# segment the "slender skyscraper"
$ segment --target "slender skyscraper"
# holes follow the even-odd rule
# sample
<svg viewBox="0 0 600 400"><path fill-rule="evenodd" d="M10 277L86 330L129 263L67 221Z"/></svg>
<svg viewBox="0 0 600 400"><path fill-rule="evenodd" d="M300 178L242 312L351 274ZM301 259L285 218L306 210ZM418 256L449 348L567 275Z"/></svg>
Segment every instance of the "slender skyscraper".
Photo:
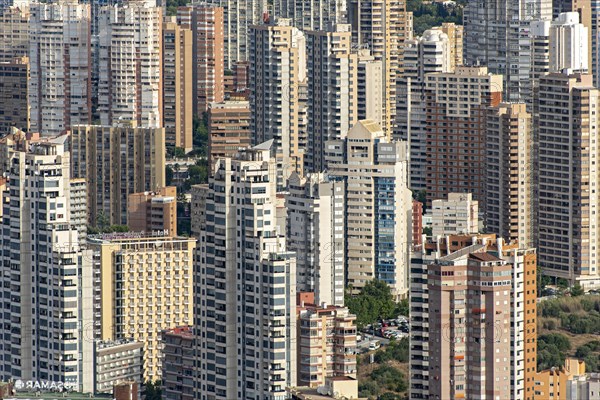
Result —
<svg viewBox="0 0 600 400"><path fill-rule="evenodd" d="M39 132L45 136L53 136L69 130L73 124L91 124L91 65L90 6L73 0L62 0L53 4L36 3L32 4L29 34L30 75L28 92L31 111L31 131Z"/></svg>
<svg viewBox="0 0 600 400"><path fill-rule="evenodd" d="M395 139L406 140L410 150L410 187L414 190L424 190L426 186L426 166L427 162L426 143L427 139L425 77L427 73L446 72L454 71L452 60L451 45L447 35L440 30L426 30L420 38L406 41L404 47L403 68L404 72L398 80L397 93L397 117L394 135Z"/></svg>
<svg viewBox="0 0 600 400"><path fill-rule="evenodd" d="M308 171L319 172L328 169L325 160L325 141L339 139L344 137L357 120L358 99L357 94L357 71L358 55L351 49L351 25L334 25L327 31L311 31L307 33L307 52L308 112L308 148L305 157L305 165Z"/></svg>
<svg viewBox="0 0 600 400"><path fill-rule="evenodd" d="M486 201L487 211L486 216L487 230L494 233L508 241L517 240L520 245L527 247L533 245L535 221L534 214L537 209L534 194L534 170L533 135L531 121L531 115L526 110L525 104L512 104L502 103L496 107L490 108L487 114L486 161Z"/></svg>
<svg viewBox="0 0 600 400"><path fill-rule="evenodd" d="M286 388L295 386L296 378L296 255L286 251L284 232L278 232L276 213L276 163L271 154L272 140L241 152L237 159L224 158L217 161L206 199L206 229L201 232L196 271L197 293L202 293L197 309L198 392L196 399L236 399L257 398L273 400L285 398Z"/></svg>
<svg viewBox="0 0 600 400"><path fill-rule="evenodd" d="M251 27L250 84L251 93L250 104L252 121L251 126L254 144L260 143L273 139L273 149L276 155L278 179L278 189L283 188L289 175L295 171L301 171L303 164L302 157L304 149L300 148L300 84L306 79L306 55L304 34L296 28L291 26L289 19L281 19L271 25L259 25Z"/></svg>
<svg viewBox="0 0 600 400"><path fill-rule="evenodd" d="M540 79L539 99L539 261L544 274L567 279L573 284L578 282L585 287L600 287L599 256L597 246L600 223L599 194L596 188L600 183L597 169L600 162L597 149L598 125L594 121L600 113L598 90L593 87L593 77L589 75L552 73Z"/></svg>
<svg viewBox="0 0 600 400"><path fill-rule="evenodd" d="M223 51L224 43L224 9L221 7L201 5L179 7L177 14L178 23L183 27L191 30L193 34L193 80L191 84L193 89L193 112L198 118L202 118L204 112L208 112L209 104L213 102L220 102L224 100L224 55Z"/></svg>
<svg viewBox="0 0 600 400"><path fill-rule="evenodd" d="M350 0L349 9L349 21L352 25L353 35L353 41L357 47L369 49L375 59L382 62L383 79L381 93L383 97L382 104L382 119L378 122L388 137L392 136L396 112L396 82L402 71L402 51L404 42L412 37L412 25L403 1L395 0Z"/></svg>
<svg viewBox="0 0 600 400"><path fill-rule="evenodd" d="M344 139L326 142L327 154L330 175L343 180L345 187L345 216L346 275L347 285L357 290L373 279L383 280L389 284L396 295L401 296L407 294L408 284L409 248L411 237L412 197L407 185L407 150L405 142L393 142L388 140L380 126L373 120L363 120L356 123Z"/></svg>
<svg viewBox="0 0 600 400"><path fill-rule="evenodd" d="M162 126L162 58L161 54L162 28L162 8L147 6L143 1L127 0L123 4L102 7L99 16L99 56L98 109L102 125L111 125L116 123L134 121L138 126L155 128Z"/></svg>
<svg viewBox="0 0 600 400"><path fill-rule="evenodd" d="M225 41L224 46L225 52L224 56L225 68L233 71L236 61L249 61L251 55L250 52L251 40L250 27L253 25L262 24L266 18L268 7L268 0L208 0L202 4L223 7L224 11Z"/></svg>
<svg viewBox="0 0 600 400"><path fill-rule="evenodd" d="M27 152L16 151L11 158L7 191L3 193L4 201L2 247L0 267L5 296L5 311L0 319L2 334L0 339L4 356L0 370L2 380L49 380L63 383L77 391L94 389L83 382L94 374L90 363L93 356L93 333L85 330L93 325L93 277L90 252L80 249L78 227L71 218L71 189L69 177L70 154L64 151L64 136L55 140L32 143Z"/></svg>
<svg viewBox="0 0 600 400"><path fill-rule="evenodd" d="M294 172L290 177L289 186L289 191L286 195L286 206L287 212L286 235L288 250L296 253L297 257L296 277L297 292L314 292L316 304L326 303L340 306L344 305L344 295L345 287L344 276L345 254L344 231L345 222L344 215L345 186L341 180L330 179L326 174L310 174L306 177L301 177Z"/></svg>

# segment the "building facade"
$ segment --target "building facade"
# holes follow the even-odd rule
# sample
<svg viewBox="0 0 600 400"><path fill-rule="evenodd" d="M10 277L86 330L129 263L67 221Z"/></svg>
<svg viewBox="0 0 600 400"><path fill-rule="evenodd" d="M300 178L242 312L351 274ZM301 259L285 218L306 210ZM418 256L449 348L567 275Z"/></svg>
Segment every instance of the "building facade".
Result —
<svg viewBox="0 0 600 400"><path fill-rule="evenodd" d="M432 236L435 238L440 236L444 237L453 234L471 234L479 232L479 210L478 201L473 200L471 193L449 193L447 199L438 199L432 201Z"/></svg>
<svg viewBox="0 0 600 400"><path fill-rule="evenodd" d="M0 35L3 39L0 43L0 63L11 62L16 58L29 57L29 26L30 14L29 7L19 7L14 6L4 9L0 14Z"/></svg>
<svg viewBox="0 0 600 400"><path fill-rule="evenodd" d="M287 211L286 236L288 250L296 253L296 284L298 292L314 292L317 304L326 303L343 307L344 301L345 281L344 276L345 254L344 231L345 222L343 218L345 193L343 182L334 180L323 174L311 174L306 177L301 177L294 172L290 177L285 203Z"/></svg>
<svg viewBox="0 0 600 400"><path fill-rule="evenodd" d="M294 26L304 31L326 31L332 24L347 23L347 1L331 0L311 0L307 1L299 0L276 0L274 3L274 15L292 19Z"/></svg>
<svg viewBox="0 0 600 400"><path fill-rule="evenodd" d="M157 128L162 126L162 76L163 70L162 59L162 7L149 6L142 1L126 0L121 4L112 6L108 5L100 8L98 18L99 29L98 48L99 72L98 91L98 111L102 125L111 125L121 123L135 122L137 126Z"/></svg>
<svg viewBox="0 0 600 400"><path fill-rule="evenodd" d="M598 127L593 121L599 110L598 90L594 88L591 75L573 74L550 74L540 79L539 94L539 243L538 247L540 264L544 274L567 279L573 284L578 281L584 287L600 287L600 277L596 244L598 237L598 194L593 189L598 183L596 142ZM564 161L568 159L572 168L564 168Z"/></svg>
<svg viewBox="0 0 600 400"><path fill-rule="evenodd" d="M129 339L118 341L97 341L95 345L95 376L94 393L113 394L114 387L117 383L124 382L135 382L139 387L144 383L143 378L143 343Z"/></svg>
<svg viewBox="0 0 600 400"><path fill-rule="evenodd" d="M523 247L533 246L534 236L534 218L536 199L534 195L534 148L531 115L526 110L526 105L522 103L510 104L502 103L498 106L490 109L487 116L486 166L486 203L487 207L486 224L488 230L509 241L517 240Z"/></svg>
<svg viewBox="0 0 600 400"><path fill-rule="evenodd" d="M94 238L88 237L88 247L95 253L94 262L99 266L101 273L101 338L106 341L130 338L143 344L143 373L144 381L154 381L162 378L161 338L159 332L170 327L191 323L193 316L193 276L192 271L193 253L196 243L195 239L166 236L143 236L139 234L111 234L98 236Z"/></svg>
<svg viewBox="0 0 600 400"><path fill-rule="evenodd" d="M485 212L485 140L487 107L499 105L502 97L502 76L489 74L487 67L458 67L455 72L426 74L426 82L427 168L426 188L428 201L445 198L449 193L472 193L474 200L479 201L480 209Z"/></svg>
<svg viewBox="0 0 600 400"><path fill-rule="evenodd" d="M308 305L299 308L298 325L298 353L297 380L298 386L319 387L325 384L326 378L337 377L345 377L356 378L356 355L357 351L355 315L350 314L347 308L323 304L322 306Z"/></svg>
<svg viewBox="0 0 600 400"><path fill-rule="evenodd" d="M1 260L3 295L6 311L2 316L2 346L5 356L0 366L1 380L47 380L61 382L77 391L92 391L94 341L89 339L85 328L93 324L93 278L90 253L80 246L77 226L71 219L69 153L64 151L64 139L53 141L40 141L31 145L27 151L18 151L12 154L8 176L7 191L3 193L3 227Z"/></svg>
<svg viewBox="0 0 600 400"><path fill-rule="evenodd" d="M167 146L171 148L177 147L181 148L187 153L193 149L193 84L193 40L192 31L183 27L174 21L163 23L162 51L163 63L162 111L163 125L165 129L165 137Z"/></svg>
<svg viewBox="0 0 600 400"><path fill-rule="evenodd" d="M197 4L178 8L178 22L183 26L191 30L193 34L193 66L192 70L193 78L193 112L199 119L208 109L211 102L222 102L224 98L224 74L225 70L224 57L224 8Z"/></svg>
<svg viewBox="0 0 600 400"><path fill-rule="evenodd" d="M251 119L249 101L233 101L231 100L219 103L211 103L208 114L208 165L212 167L218 158L234 158L240 148L245 148L251 145L251 131L250 127Z"/></svg>
<svg viewBox="0 0 600 400"><path fill-rule="evenodd" d="M149 192L133 193L128 196L128 203L127 218L128 228L132 231L139 232L143 231L149 233L159 231L165 231L172 235L177 234L177 188L172 186L159 188L155 191Z"/></svg>
<svg viewBox="0 0 600 400"><path fill-rule="evenodd" d="M346 285L358 290L372 279L382 280L388 283L397 296L406 296L408 285L409 246L412 235L411 221L412 209L412 195L407 186L407 149L405 143L389 141L380 126L372 120L364 120L356 123L345 139L326 142L330 176L343 180L345 187L345 211Z"/></svg>
<svg viewBox="0 0 600 400"><path fill-rule="evenodd" d="M162 331L162 359L163 369L161 383L163 393L163 398L171 400L194 400L194 382L193 375L195 359L194 354L195 347L194 336L191 327L185 326Z"/></svg>
<svg viewBox="0 0 600 400"><path fill-rule="evenodd" d="M307 43L308 121L308 145L304 161L307 171L314 172L321 172L327 170L327 166L325 162L325 143L329 140L342 139L358 119L357 77L358 55L352 48L352 40L351 25L339 24L322 31L311 31L306 34Z"/></svg>
<svg viewBox="0 0 600 400"><path fill-rule="evenodd" d="M349 0L348 9L349 21L352 25L353 41L357 47L369 49L375 60L383 62L382 69L383 75L381 92L382 96L382 118L379 122L387 136L391 137L395 121L396 111L396 82L402 71L402 50L404 42L412 38L412 24L411 13L406 13L406 5L403 1L375 0Z"/></svg>
<svg viewBox="0 0 600 400"><path fill-rule="evenodd" d="M300 145L300 83L305 81L306 73L306 54L304 33L292 26L290 19L281 19L268 25L256 25L251 28L250 81L250 91L251 129L254 145L270 140L274 140L274 149L277 161L278 181L278 190L285 187L287 178L294 171L301 172L303 164L302 149Z"/></svg>
<svg viewBox="0 0 600 400"><path fill-rule="evenodd" d="M447 34L440 30L426 30L420 38L405 41L403 52L403 75L398 79L397 92L397 111L394 138L406 141L410 151L410 188L416 190L422 190L426 189L427 163L427 128L426 107L427 103L425 74L441 72L446 73L453 72L452 48Z"/></svg>
<svg viewBox="0 0 600 400"><path fill-rule="evenodd" d="M52 136L64 133L74 125L91 123L91 69L90 6L67 0L55 3L33 3L30 8L29 45L30 76L28 90L31 123L30 129L45 136Z"/></svg>
<svg viewBox="0 0 600 400"><path fill-rule="evenodd" d="M198 366L196 399L218 399L222 398L251 399L258 397L272 400L285 398L286 387L296 386L296 313L295 254L286 250L284 233L277 230L276 160L271 155L273 140L241 152L236 159L225 158L217 161L206 198L205 230L201 232L196 270L197 293L203 293L199 298L197 321Z"/></svg>
<svg viewBox="0 0 600 400"><path fill-rule="evenodd" d="M552 19L552 2L540 0L528 1L522 0L511 2L504 0L496 0L484 3L470 0L464 10L464 50L465 64L470 66L485 65L492 74L502 75L504 83L503 88L505 100L511 102L528 102L531 97L529 78L531 66L531 49L529 45L529 30L531 21Z"/></svg>
<svg viewBox="0 0 600 400"><path fill-rule="evenodd" d="M236 61L249 61L251 54L251 35L250 30L253 25L261 24L268 19L268 0L242 0L238 1L218 0L209 0L205 3L215 6L223 7L224 11L224 25L225 29L224 33L225 41L224 46L225 52L224 56L225 68L231 71Z"/></svg>
<svg viewBox="0 0 600 400"><path fill-rule="evenodd" d="M28 133L30 124L30 110L28 100L28 82L30 74L29 61L26 56L21 58L17 58L9 62L0 62L0 135L3 136L10 133L13 126Z"/></svg>
<svg viewBox="0 0 600 400"><path fill-rule="evenodd" d="M124 124L116 127L90 125L73 127L70 137L70 146L72 157L71 169L73 177L86 179L88 184L88 204L89 222L93 227L100 223L127 225L127 203L129 194L156 190L165 186L165 136L163 128L138 128L133 125Z"/></svg>

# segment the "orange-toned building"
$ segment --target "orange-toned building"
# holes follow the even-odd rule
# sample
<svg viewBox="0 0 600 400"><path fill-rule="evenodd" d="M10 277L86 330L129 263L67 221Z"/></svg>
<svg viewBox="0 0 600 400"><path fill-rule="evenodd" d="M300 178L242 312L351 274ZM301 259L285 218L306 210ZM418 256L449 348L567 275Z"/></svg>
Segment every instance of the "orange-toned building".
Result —
<svg viewBox="0 0 600 400"><path fill-rule="evenodd" d="M298 317L298 357L297 380L298 386L319 387L325 384L326 378L337 377L345 377L356 378L356 348L357 350L355 315L349 313L348 308L324 304L319 306L312 303L314 299L314 293L305 293L297 293L298 305L297 311Z"/></svg>
<svg viewBox="0 0 600 400"><path fill-rule="evenodd" d="M502 97L502 76L489 74L486 67L468 67L458 66L454 72L426 74L426 126L427 140L426 181L427 199L428 205L432 200L446 198L449 193L473 193L473 199L479 201L480 210L485 211L486 117L488 107L498 105Z"/></svg>
<svg viewBox="0 0 600 400"><path fill-rule="evenodd" d="M564 367L553 368L535 373L535 380L534 384L535 390L533 398L537 400L562 400L567 399L568 382L575 380L579 377L585 375L585 362L574 358L566 358Z"/></svg>
<svg viewBox="0 0 600 400"><path fill-rule="evenodd" d="M155 231L167 231L171 235L176 235L177 229L177 194L176 187L163 187L154 192L149 192L133 193L128 196L128 212L127 219L129 230L138 232L143 231L149 233Z"/></svg>

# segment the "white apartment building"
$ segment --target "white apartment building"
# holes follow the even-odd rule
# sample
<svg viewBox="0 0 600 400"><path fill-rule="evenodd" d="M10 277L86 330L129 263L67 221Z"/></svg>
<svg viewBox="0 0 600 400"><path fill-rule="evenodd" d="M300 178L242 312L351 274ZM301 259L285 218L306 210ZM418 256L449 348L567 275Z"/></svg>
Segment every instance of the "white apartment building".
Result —
<svg viewBox="0 0 600 400"><path fill-rule="evenodd" d="M74 0L62 0L55 3L32 3L30 7L29 44L30 77L28 85L28 91L30 111L30 132L39 132L44 136L52 136L63 133L76 124L89 124L91 120L91 68L90 5L80 4Z"/></svg>
<svg viewBox="0 0 600 400"><path fill-rule="evenodd" d="M304 161L306 169L311 172L319 172L327 170L327 166L325 162L325 141L343 138L358 119L357 110L358 103L357 90L357 70L358 54L352 50L352 40L351 25L345 24L338 24L333 26L329 30L317 31L310 31L306 33L307 48L308 116L308 146Z"/></svg>
<svg viewBox="0 0 600 400"><path fill-rule="evenodd" d="M3 229L0 259L4 303L0 326L2 330L0 342L4 357L0 367L0 379L4 381L19 379L25 380L62 382L77 391L92 391L94 341L85 329L93 324L93 277L90 253L79 246L78 227L71 218L70 158L64 147L64 136L62 140L42 141L32 144L27 152L14 152L11 157L7 189L3 194Z"/></svg>
<svg viewBox="0 0 600 400"><path fill-rule="evenodd" d="M302 177L294 173L290 176L285 205L287 212L286 237L288 250L296 253L297 260L296 267L296 283L298 292L315 292L315 304L325 303L343 307L345 286L344 277L345 254L344 231L344 209L345 188L342 181L331 179L325 174L312 174Z"/></svg>
<svg viewBox="0 0 600 400"><path fill-rule="evenodd" d="M427 137L426 126L426 107L425 74L440 72L452 72L451 44L447 35L440 30L426 30L421 37L406 41L404 45L403 62L403 68L404 72L398 80L397 91L397 111L394 138L406 141L410 151L410 158L409 169L411 190L424 190L426 186L426 172L427 156L426 141Z"/></svg>
<svg viewBox="0 0 600 400"><path fill-rule="evenodd" d="M345 187L345 195L346 285L358 290L364 286L369 280L376 279L387 282L398 297L406 295L408 287L409 249L412 232L411 222L412 216L412 195L407 186L407 150L405 142L392 142L388 140L380 126L372 120L363 120L356 123L345 139L326 142L330 176L343 180Z"/></svg>
<svg viewBox="0 0 600 400"><path fill-rule="evenodd" d="M579 14L576 12L561 13L551 24L549 31L549 68L550 72L560 72L567 70L574 72L588 73L589 64L588 55L588 28L579 22Z"/></svg>
<svg viewBox="0 0 600 400"><path fill-rule="evenodd" d="M217 161L206 198L205 228L202 232L196 262L196 286L200 301L197 332L197 399L257 399L281 400L287 398L286 388L296 386L296 255L286 250L285 237L277 229L276 160L269 155L274 144L272 140L241 152L237 159L224 158Z"/></svg>
<svg viewBox="0 0 600 400"><path fill-rule="evenodd" d="M224 36L225 40L224 45L224 58L225 68L229 70L234 70L234 64L238 61L249 61L251 56L251 35L250 30L252 25L258 25L263 24L268 8L268 0L208 0L200 3L224 8Z"/></svg>
<svg viewBox="0 0 600 400"><path fill-rule="evenodd" d="M439 199L432 201L432 235L434 238L453 234L469 234L479 232L479 210L478 201L473 200L471 193L449 193L447 200Z"/></svg>
<svg viewBox="0 0 600 400"><path fill-rule="evenodd" d="M326 31L331 24L347 23L347 0L276 0L273 5L274 7L274 15L281 17L292 19L294 26L304 31Z"/></svg>
<svg viewBox="0 0 600 400"><path fill-rule="evenodd" d="M540 78L539 93L539 210L538 218L539 235L538 256L543 272L548 275L567 279L573 284L578 281L584 287L600 287L599 255L597 247L600 223L599 199L597 189L598 183L598 128L597 119L600 112L598 90L594 88L592 75L576 74L569 75L553 73Z"/></svg>
<svg viewBox="0 0 600 400"><path fill-rule="evenodd" d="M292 26L290 19L280 19L268 25L257 25L251 27L250 86L251 131L254 145L272 140L276 156L278 176L277 181L278 190L284 188L289 175L295 171L302 171L303 162L302 155L304 150L300 145L300 84L306 80L306 44L304 33Z"/></svg>
<svg viewBox="0 0 600 400"><path fill-rule="evenodd" d="M162 7L149 7L143 2L132 0L126 0L123 4L101 7L98 17L99 35L98 54L99 60L98 109L101 125L111 125L121 122L135 121L139 127L162 127L162 58L161 54L162 38Z"/></svg>

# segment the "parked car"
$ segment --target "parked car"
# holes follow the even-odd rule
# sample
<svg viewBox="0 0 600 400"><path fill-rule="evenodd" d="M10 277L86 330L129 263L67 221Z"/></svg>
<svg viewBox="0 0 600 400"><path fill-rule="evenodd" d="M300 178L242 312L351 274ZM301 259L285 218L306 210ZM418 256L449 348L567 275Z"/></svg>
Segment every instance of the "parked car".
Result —
<svg viewBox="0 0 600 400"><path fill-rule="evenodd" d="M369 350L377 350L381 347L381 343L380 340L373 340L369 345Z"/></svg>

